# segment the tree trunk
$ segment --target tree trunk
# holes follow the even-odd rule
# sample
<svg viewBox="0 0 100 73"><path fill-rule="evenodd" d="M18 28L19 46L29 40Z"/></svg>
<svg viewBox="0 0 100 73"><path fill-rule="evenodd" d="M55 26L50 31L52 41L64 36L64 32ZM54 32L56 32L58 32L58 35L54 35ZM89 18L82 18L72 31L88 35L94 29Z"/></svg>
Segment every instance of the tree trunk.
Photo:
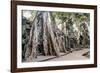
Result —
<svg viewBox="0 0 100 73"><path fill-rule="evenodd" d="M60 56L60 52L62 51L66 53L67 51L65 47L66 46L65 41L64 34L62 34L62 33L58 28L55 22L55 20L51 13L49 12L38 11L36 14L36 15L32 23L32 24L30 32L30 36L28 37L30 37L27 45L26 46L26 50L25 55L26 61L33 61L35 57L36 59L38 55L45 55L43 56L51 55Z"/></svg>

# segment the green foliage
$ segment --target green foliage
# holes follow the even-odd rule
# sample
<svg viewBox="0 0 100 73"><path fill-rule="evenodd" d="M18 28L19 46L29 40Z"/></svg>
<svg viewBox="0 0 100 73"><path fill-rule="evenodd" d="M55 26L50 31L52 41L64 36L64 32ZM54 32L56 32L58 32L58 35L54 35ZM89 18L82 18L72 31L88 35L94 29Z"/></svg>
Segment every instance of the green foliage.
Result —
<svg viewBox="0 0 100 73"><path fill-rule="evenodd" d="M66 20L70 18L71 14L72 13L64 12L52 12L52 15L56 18L61 20L63 24L65 21L66 23Z"/></svg>
<svg viewBox="0 0 100 73"><path fill-rule="evenodd" d="M88 13L75 13L76 22L77 21L81 22L84 21L90 21L90 14Z"/></svg>

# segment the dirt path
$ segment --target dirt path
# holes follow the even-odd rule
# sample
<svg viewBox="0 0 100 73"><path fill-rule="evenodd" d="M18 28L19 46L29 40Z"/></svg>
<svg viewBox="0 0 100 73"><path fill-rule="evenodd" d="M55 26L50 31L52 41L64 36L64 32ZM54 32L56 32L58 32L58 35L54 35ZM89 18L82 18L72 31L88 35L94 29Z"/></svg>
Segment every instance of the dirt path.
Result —
<svg viewBox="0 0 100 73"><path fill-rule="evenodd" d="M62 53L61 52L62 56L58 57L54 56L38 56L35 60L34 58L33 62L38 62L51 61L60 61L64 60L62 61L67 60L81 60L90 59L84 56L82 56L83 54L89 51L89 49L85 49L81 50L74 51L71 53L66 54Z"/></svg>
<svg viewBox="0 0 100 73"><path fill-rule="evenodd" d="M90 50L87 49L82 49L84 50L74 51L73 52L66 55L62 56L58 58L55 58L48 61L56 61L69 60L84 60L89 58L86 57L81 55L88 51Z"/></svg>

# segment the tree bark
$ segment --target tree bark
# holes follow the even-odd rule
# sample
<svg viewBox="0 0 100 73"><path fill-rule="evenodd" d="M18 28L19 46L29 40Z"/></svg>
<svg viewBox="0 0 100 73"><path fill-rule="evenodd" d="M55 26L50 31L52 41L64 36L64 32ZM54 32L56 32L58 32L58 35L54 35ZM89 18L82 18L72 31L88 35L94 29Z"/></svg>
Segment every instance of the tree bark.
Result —
<svg viewBox="0 0 100 73"><path fill-rule="evenodd" d="M55 22L55 20L51 13L50 12L38 11L36 14L36 15L32 23L31 29L30 32L29 40L27 45L26 46L26 50L25 55L26 61L33 61L35 57L36 59L38 56L39 55L43 55L45 56L50 55L54 55L59 57L61 52L63 52L67 53L67 50L65 46L66 46L65 41L64 34L62 34L62 33L58 28Z"/></svg>

